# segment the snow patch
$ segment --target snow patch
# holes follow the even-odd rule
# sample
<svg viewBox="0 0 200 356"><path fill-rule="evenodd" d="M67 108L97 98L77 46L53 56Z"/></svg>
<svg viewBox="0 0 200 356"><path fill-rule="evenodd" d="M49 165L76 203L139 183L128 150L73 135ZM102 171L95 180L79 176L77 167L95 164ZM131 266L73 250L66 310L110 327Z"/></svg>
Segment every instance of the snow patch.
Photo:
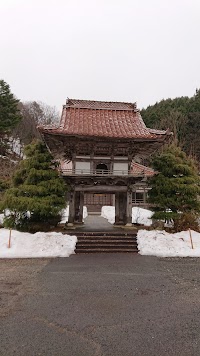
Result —
<svg viewBox="0 0 200 356"><path fill-rule="evenodd" d="M145 209L137 207L133 207L132 210L132 223L136 223L141 224L146 226L150 226L152 223L151 216L152 218L153 213L152 211ZM115 220L115 207L113 206L103 206L101 212L101 216L105 218L112 224L114 224Z"/></svg>
<svg viewBox="0 0 200 356"><path fill-rule="evenodd" d="M168 233L165 231L152 230L152 231L143 230L139 230L137 236L138 247L140 255L150 255L160 257L200 257L200 233L191 230L192 237L194 249L192 249L190 238L189 231L183 231L178 233L172 234Z"/></svg>
<svg viewBox="0 0 200 356"><path fill-rule="evenodd" d="M19 138L10 137L9 139L10 151L12 153L14 153L18 155L18 156L23 158L23 147L22 143L21 143Z"/></svg>
<svg viewBox="0 0 200 356"><path fill-rule="evenodd" d="M106 219L107 219L109 223L114 224L115 220L115 207L113 206L103 206L101 210L101 216Z"/></svg>
<svg viewBox="0 0 200 356"><path fill-rule="evenodd" d="M3 223L4 218L4 214L0 214L0 225L4 224Z"/></svg>
<svg viewBox="0 0 200 356"><path fill-rule="evenodd" d="M69 206L67 206L64 210L63 208L62 215L62 221L61 219L60 224L66 224L64 223L68 222L69 212ZM83 221L88 215L87 208L85 205L83 208Z"/></svg>
<svg viewBox="0 0 200 356"><path fill-rule="evenodd" d="M143 225L148 226L152 225L152 220L151 218L153 214L153 212L149 210L137 207L133 207L132 210L132 223L137 223Z"/></svg>
<svg viewBox="0 0 200 356"><path fill-rule="evenodd" d="M77 240L77 237L55 232L43 233L45 232L38 232L34 234L19 232L15 230L12 230L11 241L11 248L8 248L9 233L9 229L0 229L0 258L35 258L68 257L74 253Z"/></svg>

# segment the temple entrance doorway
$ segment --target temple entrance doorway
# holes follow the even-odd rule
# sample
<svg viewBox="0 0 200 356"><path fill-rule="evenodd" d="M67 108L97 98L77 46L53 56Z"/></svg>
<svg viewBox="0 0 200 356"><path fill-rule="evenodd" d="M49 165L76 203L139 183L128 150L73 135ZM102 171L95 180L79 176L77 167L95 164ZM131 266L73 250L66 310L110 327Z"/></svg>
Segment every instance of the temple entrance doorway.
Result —
<svg viewBox="0 0 200 356"><path fill-rule="evenodd" d="M101 210L103 206L111 206L115 205L115 196L114 194L110 194L90 193L85 193L84 196L84 204L87 208L88 213L91 214L95 214L99 215L101 214Z"/></svg>
<svg viewBox="0 0 200 356"><path fill-rule="evenodd" d="M104 163L100 163L96 165L96 172L99 173L105 174L108 173L108 166Z"/></svg>

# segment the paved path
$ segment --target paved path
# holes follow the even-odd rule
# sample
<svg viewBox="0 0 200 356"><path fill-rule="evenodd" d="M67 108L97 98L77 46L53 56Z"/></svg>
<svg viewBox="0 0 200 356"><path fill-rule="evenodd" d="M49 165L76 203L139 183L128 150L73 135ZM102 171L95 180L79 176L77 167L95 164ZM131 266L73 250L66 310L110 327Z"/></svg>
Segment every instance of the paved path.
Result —
<svg viewBox="0 0 200 356"><path fill-rule="evenodd" d="M161 259L137 255L123 254L87 254L85 255L74 255L69 258L56 259L45 262L46 266L37 274L37 278L32 280L32 285L27 287L25 295L22 287L21 298L15 309L0 319L0 356L31 356L35 355L50 356L150 356L200 356L200 259L187 258ZM34 268L38 264L36 259L30 268ZM15 270L11 268L9 272L13 277ZM25 261L20 271L27 266ZM9 277L7 273L7 280L9 285ZM13 263L8 260L6 264ZM0 260L0 269L2 265Z"/></svg>
<svg viewBox="0 0 200 356"><path fill-rule="evenodd" d="M123 229L119 227L115 227L107 221L107 219L97 215L88 215L84 222L84 225L76 228L76 230L85 231L103 232L112 231L123 231Z"/></svg>

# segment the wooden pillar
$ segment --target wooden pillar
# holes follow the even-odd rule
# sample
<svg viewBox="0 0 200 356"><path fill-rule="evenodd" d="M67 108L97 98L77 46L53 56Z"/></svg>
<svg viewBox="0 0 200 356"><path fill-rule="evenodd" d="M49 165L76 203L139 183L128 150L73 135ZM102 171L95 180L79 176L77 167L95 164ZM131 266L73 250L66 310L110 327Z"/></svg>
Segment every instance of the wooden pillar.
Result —
<svg viewBox="0 0 200 356"><path fill-rule="evenodd" d="M72 155L72 173L75 173L76 163L76 155L74 152Z"/></svg>
<svg viewBox="0 0 200 356"><path fill-rule="evenodd" d="M82 223L83 221L83 213L84 199L84 193L82 192L80 192L80 202L79 217L79 223Z"/></svg>
<svg viewBox="0 0 200 356"><path fill-rule="evenodd" d="M70 193L69 208L69 213L68 224L72 224L73 225L75 217L75 192L73 191L71 192Z"/></svg>
<svg viewBox="0 0 200 356"><path fill-rule="evenodd" d="M146 194L146 190L144 186L143 196L144 204L145 206L146 204L146 197L147 199Z"/></svg>
<svg viewBox="0 0 200 356"><path fill-rule="evenodd" d="M119 206L119 194L117 191L115 194L115 224L119 224L119 213L120 215Z"/></svg>
<svg viewBox="0 0 200 356"><path fill-rule="evenodd" d="M74 218L75 222L79 222L80 208L80 192L75 192L75 220Z"/></svg>
<svg viewBox="0 0 200 356"><path fill-rule="evenodd" d="M122 225L126 224L126 218L127 220L126 213L126 209L127 193L121 192L117 192L119 193L115 193L115 224Z"/></svg>
<svg viewBox="0 0 200 356"><path fill-rule="evenodd" d="M90 170L91 174L94 174L95 167L94 162L94 149L93 149L90 155Z"/></svg>
<svg viewBox="0 0 200 356"><path fill-rule="evenodd" d="M132 225L132 191L128 191L127 194L126 209L126 225Z"/></svg>
<svg viewBox="0 0 200 356"><path fill-rule="evenodd" d="M111 173L113 173L114 165L114 156L112 153L111 158L110 165L110 169Z"/></svg>
<svg viewBox="0 0 200 356"><path fill-rule="evenodd" d="M121 216L121 224L126 225L127 221L127 193L125 192L126 193L121 193L121 204L120 208Z"/></svg>

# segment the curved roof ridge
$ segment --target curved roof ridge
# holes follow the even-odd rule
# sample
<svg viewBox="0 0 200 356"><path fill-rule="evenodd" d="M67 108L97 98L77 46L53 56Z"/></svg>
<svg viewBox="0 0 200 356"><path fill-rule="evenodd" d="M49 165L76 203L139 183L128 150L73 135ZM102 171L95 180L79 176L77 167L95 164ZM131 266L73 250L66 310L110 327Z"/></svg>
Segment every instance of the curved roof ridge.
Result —
<svg viewBox="0 0 200 356"><path fill-rule="evenodd" d="M119 139L126 139L165 140L165 137L172 135L169 131L151 129L146 127L139 110L137 110L135 103L109 102L73 99L68 99L67 105L64 105L59 126L57 127L47 127L43 126L39 128L41 132L48 132L52 134L60 134L68 136L97 137Z"/></svg>
<svg viewBox="0 0 200 356"><path fill-rule="evenodd" d="M132 103L128 102L124 102L104 101L88 100L78 99L72 99L68 98L66 101L66 107L72 107L100 109L122 110L137 110L137 106L136 102Z"/></svg>

